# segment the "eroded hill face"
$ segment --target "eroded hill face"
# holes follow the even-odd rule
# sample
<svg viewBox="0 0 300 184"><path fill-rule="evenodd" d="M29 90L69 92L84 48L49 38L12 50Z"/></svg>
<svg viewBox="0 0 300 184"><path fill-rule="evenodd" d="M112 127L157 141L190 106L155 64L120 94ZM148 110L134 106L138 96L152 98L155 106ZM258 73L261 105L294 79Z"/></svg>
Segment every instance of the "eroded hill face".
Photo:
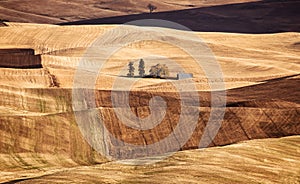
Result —
<svg viewBox="0 0 300 184"><path fill-rule="evenodd" d="M33 48L36 54L41 54L43 68L37 69L26 69L0 68L0 129L1 133L0 142L0 169L6 172L19 171L25 169L53 169L106 162L108 160L98 153L86 142L77 125L72 108L72 103L83 103L72 99L72 90L75 70L86 49L95 39L114 26L76 26L64 27L49 25L9 23L9 27L0 28L0 35L4 38L0 40L0 49L15 48ZM299 87L299 53L296 47L300 37L300 33L289 33L264 35L227 34L221 33L197 33L211 48L223 70L227 92L227 106L220 130L209 146L218 146L230 144L245 140L287 136L300 134ZM102 117L108 130L120 140L139 145L150 145L164 138L174 130L181 112L179 107L180 99L177 92L167 80L149 79L143 79L134 86L130 98L132 112L141 117L149 116L149 100L156 95L163 97L170 107L160 126L148 131L139 131L128 128L116 117L115 110L111 103L111 89L117 73L132 60L139 60L142 54L148 54L165 55L175 60L188 70L194 73L197 90L201 103L199 110L199 116L196 128L193 134L180 149L188 149L197 148L210 114L211 94L205 75L200 71L196 70L195 63L184 53L177 48L164 43L154 42L138 42L122 49L113 55L103 68L102 72L98 77L95 94L96 109ZM108 138L99 142L108 145L112 153L123 152L125 157L130 152ZM124 91L120 91L117 96L121 98ZM158 60L152 59L155 65ZM185 105L191 107L192 102ZM92 102L86 101L87 106ZM152 60L147 57L146 62ZM53 85L54 78L57 85Z"/></svg>

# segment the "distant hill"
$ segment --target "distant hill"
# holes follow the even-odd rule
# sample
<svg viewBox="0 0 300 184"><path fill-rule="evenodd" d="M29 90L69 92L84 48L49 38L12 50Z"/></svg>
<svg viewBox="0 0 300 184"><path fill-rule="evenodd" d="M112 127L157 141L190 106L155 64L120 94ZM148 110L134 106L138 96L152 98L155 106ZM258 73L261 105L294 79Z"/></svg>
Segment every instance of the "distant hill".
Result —
<svg viewBox="0 0 300 184"><path fill-rule="evenodd" d="M14 22L33 23L46 23L55 24L65 22L82 20L96 18L100 18L136 14L147 13L148 11L147 6L149 2L158 7L157 12L169 11L203 7L208 6L227 4L249 2L258 0L218 0L202 1L188 0L180 1L166 0L162 1L156 0L140 0L136 1L124 0L103 0L99 1L95 0L84 0L86 1L76 0L71 1L63 0L49 0L45 1L25 0L27 1L19 0L7 0L5 1L0 1L0 18Z"/></svg>
<svg viewBox="0 0 300 184"><path fill-rule="evenodd" d="M107 0L99 1L93 0L81 1L77 0L71 2L63 0L57 0L37 1L29 0L25 1L17 0L11 0L7 1L0 1L0 19L13 22L36 23L42 23L66 25L115 24L123 24L134 20L147 19L162 19L176 22L184 25L194 31L209 32L225 32L248 33L267 33L290 32L300 32L300 0L263 0L259 1L255 0L219 0L201 1L187 0L178 2L174 2L170 0L160 1L156 0L148 1L144 0L136 1L123 0L117 1ZM154 13L150 14L147 8L148 2L158 7Z"/></svg>
<svg viewBox="0 0 300 184"><path fill-rule="evenodd" d="M121 24L140 19L162 19L176 22L185 26L194 31L209 32L224 32L247 33L267 33L290 32L300 32L300 0L292 0L280 1L282 0L273 1L265 0L265 1L230 4L196 8L164 12L153 13L151 14L147 13L114 17L93 19L84 20L66 23L62 23L62 25L109 24Z"/></svg>

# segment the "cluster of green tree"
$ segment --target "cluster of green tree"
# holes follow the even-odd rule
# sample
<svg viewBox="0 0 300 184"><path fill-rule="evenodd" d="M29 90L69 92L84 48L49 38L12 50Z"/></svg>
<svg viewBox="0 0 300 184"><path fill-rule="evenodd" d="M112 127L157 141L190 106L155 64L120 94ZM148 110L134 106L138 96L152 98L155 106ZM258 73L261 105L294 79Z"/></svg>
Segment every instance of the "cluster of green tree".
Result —
<svg viewBox="0 0 300 184"><path fill-rule="evenodd" d="M169 76L169 71L168 67L164 64L157 64L153 66L152 66L150 70L149 69L149 74L148 76L155 78L165 78ZM145 67L145 63L143 59L140 59L139 63L138 72L139 70L139 75L140 77L144 77L146 76ZM129 71L127 75L129 77L134 77L135 68L134 66L134 62L129 62L128 67L128 71Z"/></svg>

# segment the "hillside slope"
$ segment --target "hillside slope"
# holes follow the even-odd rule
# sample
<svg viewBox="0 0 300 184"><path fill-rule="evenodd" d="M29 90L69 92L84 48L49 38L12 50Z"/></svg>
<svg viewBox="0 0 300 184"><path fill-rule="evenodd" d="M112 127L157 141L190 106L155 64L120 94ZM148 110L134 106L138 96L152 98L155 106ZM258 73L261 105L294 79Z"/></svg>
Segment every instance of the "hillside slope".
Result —
<svg viewBox="0 0 300 184"><path fill-rule="evenodd" d="M299 136L276 139L255 140L228 146L222 147L209 148L204 150L196 150L177 152L166 160L159 162L154 165L136 166L124 165L114 162L93 166L81 166L73 168L63 168L49 169L45 168L42 172L34 169L30 170L20 170L16 173L6 169L0 173L1 182L22 183L47 183L51 182L76 183L86 182L91 183L161 183L162 180L165 183L220 183L225 184L240 183L244 184L251 183L299 183L300 167L299 148L300 140ZM148 158L154 160L160 158Z"/></svg>

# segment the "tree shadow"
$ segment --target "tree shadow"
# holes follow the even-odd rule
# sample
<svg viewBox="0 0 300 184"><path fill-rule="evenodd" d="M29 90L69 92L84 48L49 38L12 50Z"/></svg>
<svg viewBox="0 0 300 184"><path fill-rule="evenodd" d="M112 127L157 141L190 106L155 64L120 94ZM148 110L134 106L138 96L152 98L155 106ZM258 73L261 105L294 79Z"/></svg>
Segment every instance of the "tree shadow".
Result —
<svg viewBox="0 0 300 184"><path fill-rule="evenodd" d="M130 77L126 75L119 75L118 77L126 78L131 79L129 78L137 79L135 78L144 79L158 79L173 80L178 80L177 77L162 77L156 76L146 75L142 77L140 76L136 76Z"/></svg>

